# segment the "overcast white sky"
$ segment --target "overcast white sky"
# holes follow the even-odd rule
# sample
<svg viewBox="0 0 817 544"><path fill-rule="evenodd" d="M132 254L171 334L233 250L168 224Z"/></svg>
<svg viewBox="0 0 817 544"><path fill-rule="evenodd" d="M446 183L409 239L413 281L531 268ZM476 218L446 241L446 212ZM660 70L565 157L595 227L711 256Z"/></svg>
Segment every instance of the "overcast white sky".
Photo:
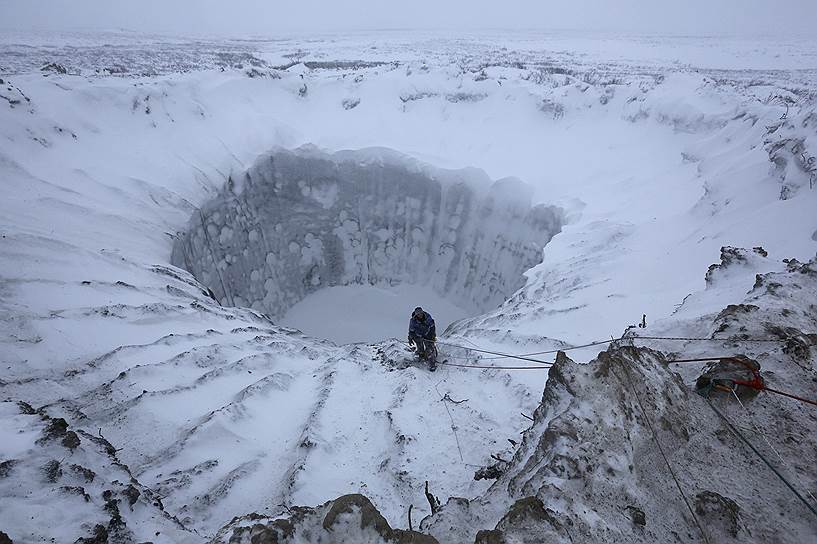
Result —
<svg viewBox="0 0 817 544"><path fill-rule="evenodd" d="M401 0L75 0L0 0L0 28L21 30L38 29L124 29L164 33L245 35L250 34L274 35L292 31L333 31L408 28L439 29L519 28L600 30L645 33L699 34L788 34L807 35L817 33L817 0Z"/></svg>

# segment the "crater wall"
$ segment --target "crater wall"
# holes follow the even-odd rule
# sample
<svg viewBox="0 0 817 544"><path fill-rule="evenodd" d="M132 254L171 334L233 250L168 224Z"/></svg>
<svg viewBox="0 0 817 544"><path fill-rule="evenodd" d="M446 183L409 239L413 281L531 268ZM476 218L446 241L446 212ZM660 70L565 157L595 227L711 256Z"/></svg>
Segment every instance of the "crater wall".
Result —
<svg viewBox="0 0 817 544"><path fill-rule="evenodd" d="M374 149L327 154L310 147L293 151L277 150L262 157L242 176L231 178L219 195L193 214L186 231L175 239L171 262L190 271L201 282L210 288L222 305L247 306L277 317L312 292L325 287L354 284L385 286L406 283L430 286L443 297L468 310L482 313L500 304L524 283L523 273L541 261L543 246L560 230L563 221L561 209L543 205L531 206L531 188L512 178L492 182L484 172L475 169L445 170L429 167L388 150Z"/></svg>

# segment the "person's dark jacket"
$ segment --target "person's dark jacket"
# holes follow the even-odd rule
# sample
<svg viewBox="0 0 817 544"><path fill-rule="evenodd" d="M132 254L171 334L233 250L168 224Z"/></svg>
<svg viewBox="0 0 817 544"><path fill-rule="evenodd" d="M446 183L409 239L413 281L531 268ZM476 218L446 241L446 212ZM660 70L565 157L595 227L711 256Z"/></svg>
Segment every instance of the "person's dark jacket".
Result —
<svg viewBox="0 0 817 544"><path fill-rule="evenodd" d="M436 338L436 332L435 323L431 315L427 312L423 312L422 320L412 316L409 325L409 337L417 337L429 340Z"/></svg>

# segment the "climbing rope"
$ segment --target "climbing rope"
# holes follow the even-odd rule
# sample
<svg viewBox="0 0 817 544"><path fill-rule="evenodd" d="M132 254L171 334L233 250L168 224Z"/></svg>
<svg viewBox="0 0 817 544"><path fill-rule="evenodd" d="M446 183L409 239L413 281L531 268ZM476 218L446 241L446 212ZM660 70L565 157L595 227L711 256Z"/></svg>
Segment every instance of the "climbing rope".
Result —
<svg viewBox="0 0 817 544"><path fill-rule="evenodd" d="M537 352L519 354L519 356L531 356L558 353L560 351L569 351L611 343L617 340L611 339L609 340L597 341L582 345L565 347L561 348ZM484 359L495 359L511 357L516 357L513 355L503 355L498 357L490 357Z"/></svg>
<svg viewBox="0 0 817 544"><path fill-rule="evenodd" d="M481 353L485 353L497 356L488 359L503 358L511 358L535 362L544 366L505 366L471 365L443 362L437 363L446 366L465 368L511 370L549 369L554 363L530 358L529 356L572 350L615 342L615 338L579 346L574 346L561 349L515 355L476 348L471 348L451 343L435 341L435 344L444 345ZM709 540L704 529L679 481L674 469L660 441L634 384L628 366L623 364L628 384L661 455L687 508L700 532L704 544L709 544ZM766 387L757 370L739 357L731 356L719 357L703 357L667 360L668 364L681 363L724 361L733 361L744 365L754 374L751 381L733 380L733 388L729 390L742 407L748 412L734 390L734 386L741 385L778 394L817 406L817 402L794 395ZM726 424L732 432L742 440L775 474L816 517L817 511L794 487L730 421L712 404L707 391L706 400L710 407ZM704 341L726 340L707 338L675 337L632 337L619 340L633 339ZM447 404L444 402L451 424L461 461L464 461L454 421ZM784 465L786 464L782 457L765 436L750 419L751 423ZM776 342L780 340L758 339L741 339L747 342ZM807 490L809 497L814 501L814 496ZM443 398L435 384L435 390ZM709 392L714 387L710 385Z"/></svg>
<svg viewBox="0 0 817 544"><path fill-rule="evenodd" d="M542 361L536 361L543 366L500 366L486 365L464 364L451 363L442 361L436 361L436 364L446 366L463 368L486 369L509 370L522 370L533 369L537 370L548 369L554 364L552 362ZM449 355L448 357L450 358L466 360L467 361L472 359L468 357L459 357ZM451 344L435 341L434 344L453 346L455 345ZM411 345L407 342L399 341L404 344ZM513 358L516 356L508 355L507 357Z"/></svg>
<svg viewBox="0 0 817 544"><path fill-rule="evenodd" d="M544 366L505 366L473 365L442 362L437 363L446 366L463 368L513 370L549 369L554 363L529 358L528 355L539 355L610 343L616 341L612 339L584 345L549 351L515 355L476 348L471 348L451 343L435 341L437 345L444 345L481 353L486 353L497 356L492 358L511 358L536 362ZM687 508L700 532L704 543L709 544L709 539L689 500L661 443L634 384L627 364L623 364L628 384L660 453ZM708 362L717 361L733 361L745 365L753 374L752 381L733 380L733 388L729 390L744 410L749 413L735 392L734 386L741 385L778 394L817 406L817 402L794 395L766 387L757 370L739 357L726 356L724 357L702 357L668 360L667 364L676 363ZM763 455L714 405L707 394L716 386L711 385L705 397L711 409L724 421L731 431L743 441L773 472L816 517L817 509L804 498L797 490ZM634 337L630 339L709 341L720 339L681 337ZM451 424L461 461L464 461L454 421L446 402L444 402ZM761 435L783 465L787 465L780 454L750 418L752 425L757 433ZM754 339L746 339L742 341L769 342L780 340ZM815 500L810 491L806 491L810 498ZM435 385L435 390L444 399Z"/></svg>
<svg viewBox="0 0 817 544"><path fill-rule="evenodd" d="M759 338L721 338L699 337L672 337L650 336L633 336L631 337L624 337L623 340L634 339L664 340L677 341L706 341L729 342L763 343L768 343L779 342L781 339Z"/></svg>
<svg viewBox="0 0 817 544"><path fill-rule="evenodd" d="M440 392L437 386L442 382L438 382L434 387L444 405L449 417L451 422L451 426L459 454L461 462L464 462L462 451L455 424L449 408L444 396Z"/></svg>
<svg viewBox="0 0 817 544"><path fill-rule="evenodd" d="M684 359L675 359L665 361L668 363L678 363L701 362L705 362L716 361L736 359L732 356L724 356L722 357L704 357Z"/></svg>
<svg viewBox="0 0 817 544"><path fill-rule="evenodd" d="M466 350L494 355L497 357L487 357L482 359L488 360L506 358L523 358L556 353L560 351L570 351L607 344L619 341L636 340L658 340L681 341L706 341L729 342L758 343L770 343L779 342L781 339L755 338L736 339L730 338L684 337L652 336L623 336L622 338L601 340L575 346L570 346L549 350L517 354L510 354L446 343L437 341L438 344L451 346ZM473 344L463 337L464 341Z"/></svg>
<svg viewBox="0 0 817 544"><path fill-rule="evenodd" d="M758 391L765 391L783 396L806 403L817 406L817 401L808 399L789 393L768 387L760 376L759 370L748 365L745 360L739 357L731 356L713 357L686 359L668 360L667 363L707 362L708 361L732 361L744 365L751 372L753 376L752 380L730 380L735 385L740 385L754 389Z"/></svg>
<svg viewBox="0 0 817 544"><path fill-rule="evenodd" d="M636 400L641 412L665 463L685 504L693 518L701 534L703 540L706 544L710 544L708 538L692 506L683 490L672 466L657 435L634 385L626 362L623 366L629 386Z"/></svg>
<svg viewBox="0 0 817 544"><path fill-rule="evenodd" d="M502 358L511 358L529 361L541 364L548 365L553 364L549 361L546 361L530 358L523 355L516 355L493 351L463 346L451 343L443 342L435 339L434 344L448 346L476 352L502 356Z"/></svg>
<svg viewBox="0 0 817 544"><path fill-rule="evenodd" d="M543 366L504 366L450 363L437 361L437 364L447 366L471 369L518 370L550 369L554 363L511 354L503 354L502 357L486 358L481 360L503 358L511 358L536 362ZM784 396L806 403L817 406L817 401L806 399L793 394L777 390L766 386L756 370L746 366L753 372L754 377L751 381L733 380L734 384L746 386L761 391L766 391ZM733 361L745 364L742 359L732 356L719 356L715 357L703 357L667 360L666 364L707 362L718 361ZM436 341L435 344L452 346L487 353L496 353L491 351L465 347L448 343ZM449 356L455 359L470 360L466 357Z"/></svg>
<svg viewBox="0 0 817 544"><path fill-rule="evenodd" d="M770 388L764 385L763 390L783 396L791 398L799 401L817 406L817 401L806 399L795 395Z"/></svg>
<svg viewBox="0 0 817 544"><path fill-rule="evenodd" d="M554 363L541 361L544 366L505 366L483 365L472 365L443 362L438 361L437 364L464 368L489 369L523 370L532 369L548 369L554 365ZM735 357L727 356L724 357L713 357L689 359L666 360L667 363L704 362L711 361L717 361L731 359ZM519 358L516 356L507 354L506 358ZM453 357L460 359L468 359L461 357Z"/></svg>
<svg viewBox="0 0 817 544"><path fill-rule="evenodd" d="M469 365L436 361L438 365L440 365L464 368L486 369L509 370L548 370L552 365L552 363L547 366L502 366L480 365Z"/></svg>
<svg viewBox="0 0 817 544"><path fill-rule="evenodd" d="M788 481L757 449L728 419L721 411L717 409L708 397L706 396L707 403L718 416L724 421L731 431L747 445L773 472L795 495L817 518L817 511Z"/></svg>
<svg viewBox="0 0 817 544"><path fill-rule="evenodd" d="M769 447L775 454L782 464L788 468L791 472L791 467L786 462L769 440L766 435L754 422L750 417L750 413L738 396L734 388L731 391L734 398L742 408L746 414L746 418L752 426L756 434L760 435ZM806 493L816 505L817 504L817 500L807 488Z"/></svg>

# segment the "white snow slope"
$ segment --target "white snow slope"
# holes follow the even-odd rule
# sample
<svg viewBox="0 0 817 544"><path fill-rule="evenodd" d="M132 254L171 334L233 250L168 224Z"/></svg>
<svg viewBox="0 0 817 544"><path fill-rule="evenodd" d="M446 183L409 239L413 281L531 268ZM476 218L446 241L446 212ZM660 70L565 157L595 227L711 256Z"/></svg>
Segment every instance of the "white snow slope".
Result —
<svg viewBox="0 0 817 544"><path fill-rule="evenodd" d="M320 503L345 493L366 493L393 526L402 526L409 503L419 517L426 506L422 485L428 479L437 495L475 497L489 486L472 475L494 455L508 456L540 399L547 372L442 368L434 375L418 367L397 341L340 346L276 325L256 310L220 307L187 272L169 265L173 240L197 210L269 150L311 144L328 151L386 147L440 169L480 168L492 179L515 176L533 187L533 202L562 207L568 223L544 248L543 263L527 272L526 285L498 309L460 323L443 341L517 352L535 351L607 338L647 315L648 324L669 316L686 295L704 289L703 272L724 245L766 248L771 255L748 274L723 283L684 319L715 312L723 301L740 302L758 273L777 271L784 256L808 260L817 250L817 190L815 184L817 45L813 42L754 42L526 34L504 37L369 34L341 37L208 43L129 35L5 36L0 39L0 400L28 403L92 436L104 435L137 482L162 497L154 514L125 516L132 533L159 542L181 541L172 531L152 531L161 507L187 527L191 541L206 540L234 516L255 512L272 515L291 505ZM0 528L15 541L71 541L93 534L107 500L93 495L98 514L70 518L21 515L30 504L86 504L81 494L65 498L67 482L43 480L44 493L26 494L43 454L62 460L32 439L40 429L5 402L0 413L4 428L20 427L25 437L0 443L0 461L18 460L0 480ZM476 355L449 348L442 354L459 363L475 362ZM571 352L574 359L588 362L600 349Z"/></svg>

